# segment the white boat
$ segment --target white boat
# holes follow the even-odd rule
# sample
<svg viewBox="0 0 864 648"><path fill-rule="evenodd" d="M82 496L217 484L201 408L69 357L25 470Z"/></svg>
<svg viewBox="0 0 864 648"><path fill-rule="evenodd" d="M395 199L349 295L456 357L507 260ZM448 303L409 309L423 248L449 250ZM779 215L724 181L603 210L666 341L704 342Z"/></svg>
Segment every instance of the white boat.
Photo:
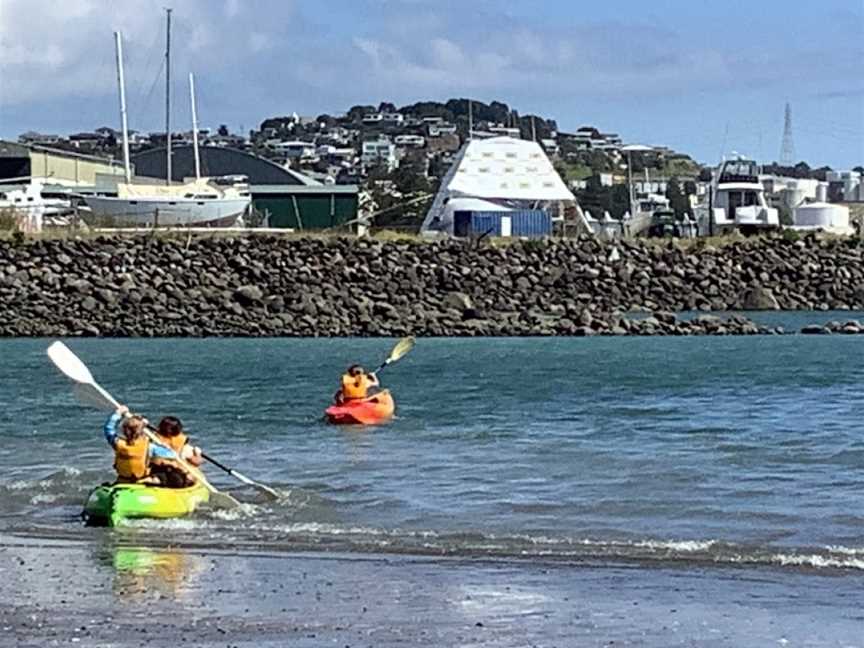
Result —
<svg viewBox="0 0 864 648"><path fill-rule="evenodd" d="M190 73L190 92L191 96L196 179L177 185L171 185L170 73L170 30L171 10L167 9L166 81L166 137L167 177L165 186L132 182L130 169L121 35L116 31L115 37L123 146L125 182L117 185L117 196L89 196L84 198L90 212L91 224L104 227L230 227L242 224L242 218L251 205L251 196L244 178L233 176L225 178L201 178L198 150L197 123L193 78Z"/></svg>
<svg viewBox="0 0 864 648"><path fill-rule="evenodd" d="M725 234L737 230L743 233L752 233L762 230L778 229L780 225L778 209L768 207L764 194L764 188L759 177L759 167L755 162L738 156L736 159L724 161L712 175L712 181L708 193L707 202L697 207L696 212L700 234L715 235Z"/></svg>
<svg viewBox="0 0 864 648"><path fill-rule="evenodd" d="M230 227L242 222L242 218L249 208L251 197L246 184L236 183L226 186L219 186L220 178L201 178L195 181L180 185L156 185L119 183L117 187L118 197L96 196L85 197L93 223L100 226L174 227Z"/></svg>
<svg viewBox="0 0 864 648"><path fill-rule="evenodd" d="M46 220L67 215L71 212L70 201L56 198L50 198L43 195L44 183L32 178L27 185L0 185L0 213L8 213L14 218L17 229L26 233L40 233Z"/></svg>

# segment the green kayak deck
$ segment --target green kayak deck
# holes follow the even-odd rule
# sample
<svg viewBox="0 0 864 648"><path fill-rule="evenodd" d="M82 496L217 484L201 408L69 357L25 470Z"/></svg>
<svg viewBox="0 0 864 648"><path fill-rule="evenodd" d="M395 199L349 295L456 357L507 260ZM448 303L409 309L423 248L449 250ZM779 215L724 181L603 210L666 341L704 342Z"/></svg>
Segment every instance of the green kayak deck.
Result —
<svg viewBox="0 0 864 648"><path fill-rule="evenodd" d="M88 525L99 526L117 526L123 519L144 518L175 518L190 514L202 503L209 501L209 490L201 484L186 488L169 488L138 484L99 485L90 492L84 506L83 516Z"/></svg>

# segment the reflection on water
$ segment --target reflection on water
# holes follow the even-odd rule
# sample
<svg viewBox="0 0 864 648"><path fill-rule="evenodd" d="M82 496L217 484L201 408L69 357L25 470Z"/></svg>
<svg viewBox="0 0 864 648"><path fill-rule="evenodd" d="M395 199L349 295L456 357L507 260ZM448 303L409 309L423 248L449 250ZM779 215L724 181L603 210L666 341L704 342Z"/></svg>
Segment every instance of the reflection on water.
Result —
<svg viewBox="0 0 864 648"><path fill-rule="evenodd" d="M201 556L178 550L125 546L107 546L96 557L101 564L113 567L113 590L115 595L128 599L143 599L152 598L154 594L160 594L173 599L189 598L196 589L196 581L206 566L206 560Z"/></svg>

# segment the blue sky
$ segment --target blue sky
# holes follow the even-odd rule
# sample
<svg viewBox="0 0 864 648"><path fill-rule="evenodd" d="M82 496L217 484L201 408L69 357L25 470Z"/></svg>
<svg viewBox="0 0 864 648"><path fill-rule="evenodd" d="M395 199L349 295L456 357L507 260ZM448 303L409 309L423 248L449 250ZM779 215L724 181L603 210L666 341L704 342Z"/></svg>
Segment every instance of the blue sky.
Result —
<svg viewBox="0 0 864 648"><path fill-rule="evenodd" d="M188 128L187 73L195 71L201 125L250 129L269 116L296 112L302 115L343 112L352 105L387 100L397 104L462 97L505 101L520 111L555 118L563 131L588 124L619 133L628 142L669 145L710 164L734 150L767 162L779 157L785 101L791 102L796 158L844 169L864 162L864 0L781 1L609 0L605 3L556 0L513 2L485 0L174 0L174 123ZM65 0L0 0L0 137L13 138L25 130L65 133L118 123L112 30L124 32L131 128L157 131L163 122L161 60L164 44L164 0Z"/></svg>

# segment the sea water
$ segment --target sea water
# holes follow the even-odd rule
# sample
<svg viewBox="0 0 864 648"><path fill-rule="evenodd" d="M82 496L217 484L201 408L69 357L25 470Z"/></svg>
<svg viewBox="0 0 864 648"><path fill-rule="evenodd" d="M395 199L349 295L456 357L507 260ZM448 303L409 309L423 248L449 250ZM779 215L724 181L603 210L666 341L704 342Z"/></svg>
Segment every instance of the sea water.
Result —
<svg viewBox="0 0 864 648"><path fill-rule="evenodd" d="M398 416L389 424L369 428L329 426L321 418L344 368L357 361L372 369L388 355L392 339L84 339L67 341L109 393L154 421L167 414L180 416L195 442L220 461L284 493L274 504L210 466L207 471L213 482L247 504L235 512L205 510L186 520L133 522L123 530L125 539L145 543L149 537L184 545L298 551L451 557L600 566L624 564L706 570L767 569L782 583L830 574L834 583L864 584L864 337L799 335L738 337L419 339L413 352L380 374L395 396ZM89 488L111 478L112 454L101 433L106 413L81 405L43 352L51 340L4 340L0 342L0 518L5 531L16 536L67 538L99 544L112 531L84 528L78 515Z"/></svg>

